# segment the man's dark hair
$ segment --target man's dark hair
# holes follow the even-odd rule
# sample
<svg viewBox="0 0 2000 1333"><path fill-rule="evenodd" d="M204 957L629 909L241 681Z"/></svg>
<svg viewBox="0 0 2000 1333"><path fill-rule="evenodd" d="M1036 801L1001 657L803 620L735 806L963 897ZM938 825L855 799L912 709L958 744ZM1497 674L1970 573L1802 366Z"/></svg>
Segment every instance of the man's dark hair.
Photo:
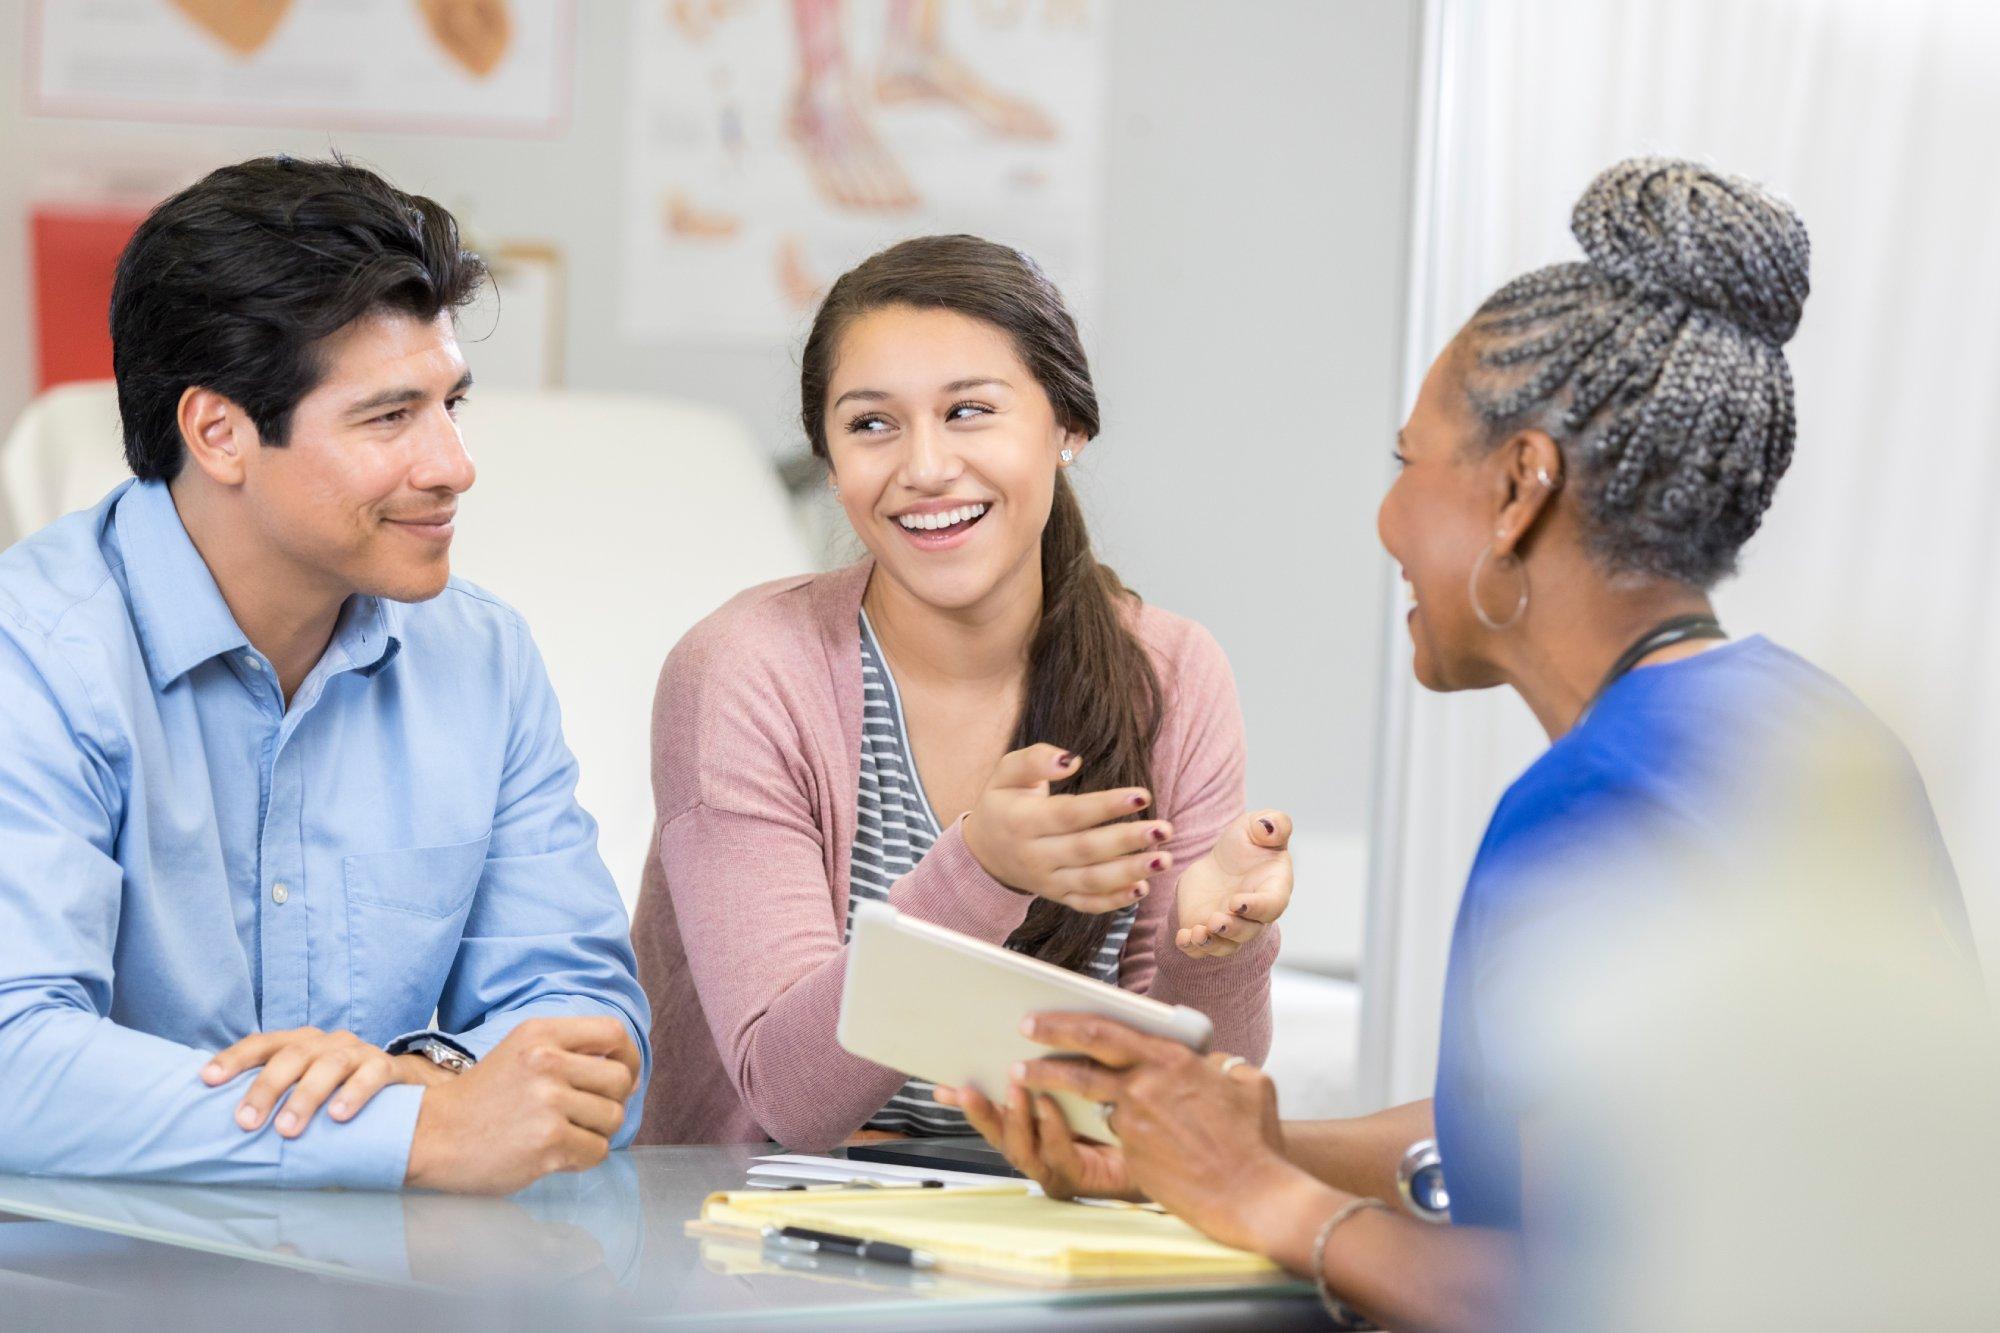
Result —
<svg viewBox="0 0 2000 1333"><path fill-rule="evenodd" d="M138 228L118 262L110 309L114 365L127 461L140 480L172 480L185 457L177 420L179 402L188 386L202 386L228 398L249 416L266 445L285 444L293 409L325 375L317 345L360 317L390 311L428 321L473 299L488 274L482 259L462 249L456 220L437 202L397 190L373 172L340 159L313 162L278 155L221 168L158 206Z"/></svg>

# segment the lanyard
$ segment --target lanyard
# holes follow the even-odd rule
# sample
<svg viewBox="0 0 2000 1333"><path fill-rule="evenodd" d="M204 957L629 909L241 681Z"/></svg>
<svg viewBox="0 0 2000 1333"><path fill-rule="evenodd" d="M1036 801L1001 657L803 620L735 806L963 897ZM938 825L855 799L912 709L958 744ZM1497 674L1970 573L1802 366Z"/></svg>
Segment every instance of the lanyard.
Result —
<svg viewBox="0 0 2000 1333"><path fill-rule="evenodd" d="M1676 617L1656 626L1638 639L1618 658L1584 709L1586 716L1609 689L1647 657L1663 649L1683 642L1700 639L1724 639L1728 636L1714 615L1696 614Z"/></svg>

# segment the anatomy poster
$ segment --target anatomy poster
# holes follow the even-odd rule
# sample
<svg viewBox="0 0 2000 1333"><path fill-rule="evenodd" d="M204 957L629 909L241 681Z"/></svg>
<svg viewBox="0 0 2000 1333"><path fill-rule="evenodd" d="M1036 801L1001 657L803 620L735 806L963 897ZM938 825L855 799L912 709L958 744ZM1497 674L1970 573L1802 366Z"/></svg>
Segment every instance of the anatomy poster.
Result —
<svg viewBox="0 0 2000 1333"><path fill-rule="evenodd" d="M541 134L557 133L568 123L573 38L570 0L36 0L30 30L31 107L40 114L474 133Z"/></svg>
<svg viewBox="0 0 2000 1333"><path fill-rule="evenodd" d="M625 327L639 337L765 345L796 339L831 279L871 252L904 236L962 230L1016 245L1039 259L1078 307L1089 308L1096 280L1102 170L1107 0L648 0L635 6L626 216Z"/></svg>

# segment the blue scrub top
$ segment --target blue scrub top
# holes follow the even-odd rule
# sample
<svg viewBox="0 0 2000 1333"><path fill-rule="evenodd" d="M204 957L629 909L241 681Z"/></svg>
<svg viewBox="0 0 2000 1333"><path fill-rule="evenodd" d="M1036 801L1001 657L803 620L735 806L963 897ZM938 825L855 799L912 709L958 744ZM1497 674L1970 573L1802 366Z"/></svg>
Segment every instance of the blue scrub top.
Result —
<svg viewBox="0 0 2000 1333"><path fill-rule="evenodd" d="M1797 837L1800 824L1770 819L1772 811L1807 809L1825 775L1812 760L1838 737L1843 763L1866 774L1869 816L1881 819L1866 835L1910 872L1897 886L1963 957L1971 958L1970 935L1956 879L1920 776L1901 743L1839 682L1796 655L1758 636L1629 673L1510 787L1496 809L1468 880L1453 934L1444 997L1434 1117L1454 1224L1518 1228L1521 1214L1520 1125L1541 1091L1535 1085L1535 1033L1520 1022L1519 992L1560 974L1560 951L1574 949L1594 921L1637 921L1665 895L1696 903L1702 865L1721 867L1786 852L1767 840L1781 822ZM1591 1002L1581 995L1552 997L1556 1004Z"/></svg>

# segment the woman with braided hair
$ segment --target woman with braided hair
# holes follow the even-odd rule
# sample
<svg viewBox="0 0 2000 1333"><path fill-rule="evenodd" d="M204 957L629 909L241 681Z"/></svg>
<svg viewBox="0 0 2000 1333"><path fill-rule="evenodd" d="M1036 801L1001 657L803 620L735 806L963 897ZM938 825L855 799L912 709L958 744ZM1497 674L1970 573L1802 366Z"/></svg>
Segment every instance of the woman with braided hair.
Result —
<svg viewBox="0 0 2000 1333"><path fill-rule="evenodd" d="M1279 1124L1270 1080L1231 1055L1198 1056L1107 1021L1059 1014L1030 1019L1031 1036L1073 1057L1027 1062L1002 1106L967 1088L941 1094L1054 1195L1149 1195L1209 1233L1316 1278L1333 1314L1397 1327L1492 1328L1518 1323L1523 1220L1544 1217L1564 1148L1538 1116L1550 1098L1535 1074L1548 1041L1530 1021L1580 923L1640 926L1668 904L1700 903L1706 885L1744 885L1737 868L1800 850L1775 831L1823 789L1824 770L1799 759L1839 737L1842 775L1863 784L1864 845L1895 868L1891 911L1929 946L1963 957L1971 948L1955 879L1920 779L1899 742L1830 676L1760 636L1728 641L1707 596L1756 529L1790 460L1796 427L1784 344L1797 329L1808 288L1808 235L1794 210L1758 185L1687 162L1641 158L1601 173L1575 207L1572 227L1586 258L1528 273L1496 291L1435 360L1397 444L1400 473L1379 510L1380 537L1411 585L1415 676L1434 691L1511 686L1542 724L1552 745L1501 799L1470 875L1453 936L1434 1098L1354 1120ZM1383 1203L1407 1188L1405 1151L1434 1137L1448 1191L1450 1227L1436 1227ZM1107 1104L1119 1147L1076 1142L1046 1094L1063 1090ZM1556 1010L1590 1004L1591 995L1555 995Z"/></svg>

